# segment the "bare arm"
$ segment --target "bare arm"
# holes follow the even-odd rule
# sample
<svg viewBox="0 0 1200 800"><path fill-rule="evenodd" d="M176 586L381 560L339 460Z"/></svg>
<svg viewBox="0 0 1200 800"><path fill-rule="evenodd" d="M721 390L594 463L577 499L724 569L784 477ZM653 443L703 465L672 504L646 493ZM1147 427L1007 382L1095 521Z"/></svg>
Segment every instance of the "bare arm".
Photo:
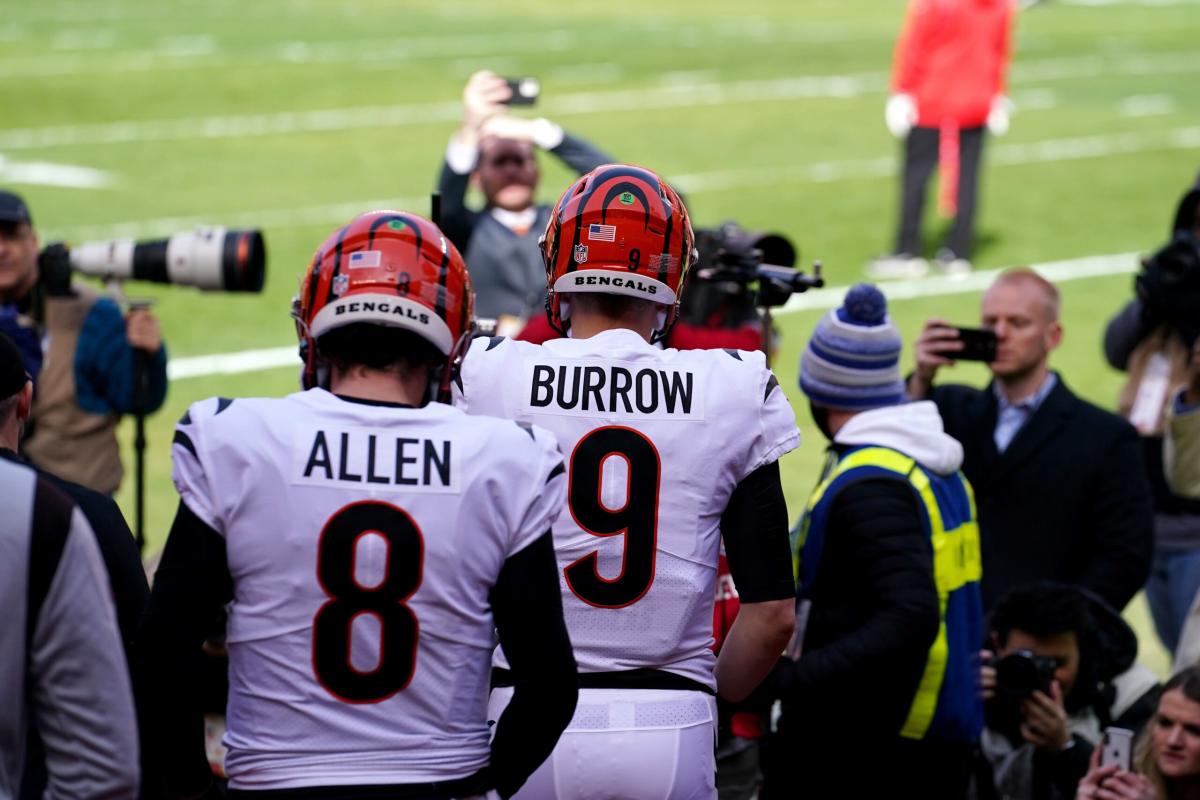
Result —
<svg viewBox="0 0 1200 800"><path fill-rule="evenodd" d="M740 610L720 653L715 671L719 695L735 702L747 697L771 670L785 647L794 627L795 590L788 537L786 504L783 497L778 462L772 462L751 473L736 487L722 516L721 526L731 573L741 599Z"/></svg>
<svg viewBox="0 0 1200 800"><path fill-rule="evenodd" d="M719 694L724 699L734 702L747 698L774 667L792 634L794 623L794 600L790 598L741 605L737 616L719 655L715 671Z"/></svg>

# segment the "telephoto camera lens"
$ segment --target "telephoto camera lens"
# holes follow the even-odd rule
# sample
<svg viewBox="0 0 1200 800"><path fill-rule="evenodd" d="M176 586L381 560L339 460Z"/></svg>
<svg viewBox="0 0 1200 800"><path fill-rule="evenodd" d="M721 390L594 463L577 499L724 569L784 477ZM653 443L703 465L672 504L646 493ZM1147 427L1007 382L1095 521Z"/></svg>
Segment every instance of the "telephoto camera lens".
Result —
<svg viewBox="0 0 1200 800"><path fill-rule="evenodd" d="M260 230L228 230L222 227L203 227L194 231L178 233L166 239L145 241L123 240L89 242L70 248L71 269L103 279L136 280L198 287L203 290L235 292L261 292L265 277L265 244Z"/></svg>

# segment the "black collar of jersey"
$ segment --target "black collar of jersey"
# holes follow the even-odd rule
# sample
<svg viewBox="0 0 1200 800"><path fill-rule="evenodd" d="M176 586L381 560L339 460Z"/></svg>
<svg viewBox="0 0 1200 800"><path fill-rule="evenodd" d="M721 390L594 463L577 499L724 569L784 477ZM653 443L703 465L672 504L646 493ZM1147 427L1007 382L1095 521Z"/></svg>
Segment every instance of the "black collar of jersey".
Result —
<svg viewBox="0 0 1200 800"><path fill-rule="evenodd" d="M371 406L375 406L397 408L414 409L417 407L411 404L361 398L340 394L334 394L334 396L344 401Z"/></svg>

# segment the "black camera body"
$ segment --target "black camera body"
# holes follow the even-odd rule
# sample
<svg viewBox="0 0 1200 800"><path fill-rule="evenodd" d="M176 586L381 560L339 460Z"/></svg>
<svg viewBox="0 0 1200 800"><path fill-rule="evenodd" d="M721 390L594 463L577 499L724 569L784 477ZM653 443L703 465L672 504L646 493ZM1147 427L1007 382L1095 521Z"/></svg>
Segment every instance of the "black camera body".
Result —
<svg viewBox="0 0 1200 800"><path fill-rule="evenodd" d="M746 230L734 221L727 221L714 228L697 228L694 235L697 256L681 306L681 317L688 324L704 326L734 327L757 318L759 308L770 308L784 305L792 294L823 285L823 279L817 274L810 276L793 268L798 254L792 243L783 234Z"/></svg>
<svg viewBox="0 0 1200 800"><path fill-rule="evenodd" d="M993 662L996 673L996 697L1019 700L1039 691L1049 695L1055 672L1059 665L1057 658L1040 656L1029 650L1017 650Z"/></svg>
<svg viewBox="0 0 1200 800"><path fill-rule="evenodd" d="M1200 333L1200 236L1190 229L1183 229L1175 232L1170 242L1143 261L1143 269L1135 279L1136 293L1150 319L1170 326L1181 334L1188 345L1192 344Z"/></svg>

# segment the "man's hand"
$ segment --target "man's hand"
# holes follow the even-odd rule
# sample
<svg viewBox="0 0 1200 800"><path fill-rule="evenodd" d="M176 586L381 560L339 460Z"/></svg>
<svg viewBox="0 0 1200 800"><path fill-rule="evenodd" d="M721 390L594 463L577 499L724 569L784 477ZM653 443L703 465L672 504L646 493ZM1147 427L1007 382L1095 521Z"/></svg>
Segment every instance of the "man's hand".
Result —
<svg viewBox="0 0 1200 800"><path fill-rule="evenodd" d="M1039 749L1056 752L1061 750L1067 745L1071 738L1059 683L1055 680L1051 682L1049 695L1037 690L1021 701L1020 708L1023 718L1020 730L1022 737Z"/></svg>
<svg viewBox="0 0 1200 800"><path fill-rule="evenodd" d="M480 128L480 138L492 137L529 143L544 150L552 150L563 142L564 133L561 127L544 118L528 118L514 117L504 112L487 119Z"/></svg>
<svg viewBox="0 0 1200 800"><path fill-rule="evenodd" d="M991 700L995 695L996 683L996 669L991 663L995 655L990 650L980 650L980 691L982 699L985 701Z"/></svg>
<svg viewBox="0 0 1200 800"><path fill-rule="evenodd" d="M885 124L894 137L905 138L916 123L918 118L916 103L911 95L901 93L890 96L885 106Z"/></svg>
<svg viewBox="0 0 1200 800"><path fill-rule="evenodd" d="M506 109L506 103L511 97L511 91L505 79L488 70L481 70L471 76L463 90L463 121L460 134L476 144L481 135L481 128L490 118L502 114Z"/></svg>
<svg viewBox="0 0 1200 800"><path fill-rule="evenodd" d="M1184 396L1184 402L1189 405L1200 404L1200 337L1198 337L1193 347L1191 360L1189 365L1188 376L1188 382Z"/></svg>
<svg viewBox="0 0 1200 800"><path fill-rule="evenodd" d="M162 344L161 332L159 322L156 317L149 309L141 308L130 311L126 316L127 340L131 347L142 350L152 354L158 352Z"/></svg>
<svg viewBox="0 0 1200 800"><path fill-rule="evenodd" d="M943 366L952 366L955 362L946 354L960 351L963 346L957 332L946 320L939 318L930 318L926 322L915 344L916 368L909 380L907 388L910 399L921 399L929 394L938 369Z"/></svg>
<svg viewBox="0 0 1200 800"><path fill-rule="evenodd" d="M480 138L493 137L504 139L509 139L527 142L533 142L533 137L535 120L517 117L502 113L489 117L480 127Z"/></svg>

